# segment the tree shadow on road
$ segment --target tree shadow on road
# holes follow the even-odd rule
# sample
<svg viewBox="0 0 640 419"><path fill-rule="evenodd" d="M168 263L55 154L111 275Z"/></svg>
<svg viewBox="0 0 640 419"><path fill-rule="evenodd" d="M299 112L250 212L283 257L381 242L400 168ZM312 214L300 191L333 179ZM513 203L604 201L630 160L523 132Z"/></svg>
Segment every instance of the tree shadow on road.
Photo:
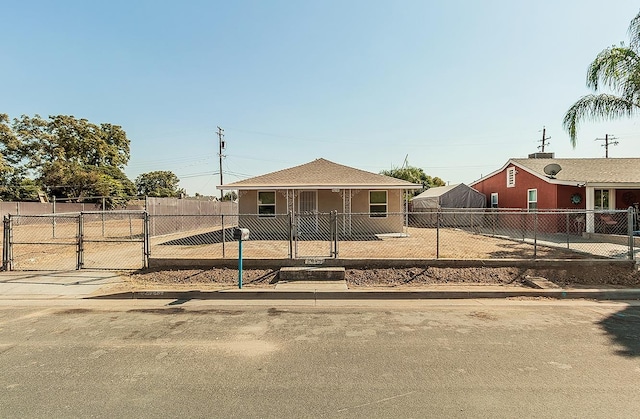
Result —
<svg viewBox="0 0 640 419"><path fill-rule="evenodd" d="M640 307L636 306L629 306L624 309L613 314L598 323L608 333L613 343L620 347L615 353L627 357L640 357Z"/></svg>

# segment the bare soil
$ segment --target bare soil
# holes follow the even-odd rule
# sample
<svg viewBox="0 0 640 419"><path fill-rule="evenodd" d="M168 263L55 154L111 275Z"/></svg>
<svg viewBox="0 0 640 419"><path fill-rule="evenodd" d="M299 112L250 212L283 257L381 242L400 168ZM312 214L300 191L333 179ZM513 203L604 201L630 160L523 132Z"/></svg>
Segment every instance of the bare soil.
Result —
<svg viewBox="0 0 640 419"><path fill-rule="evenodd" d="M350 289L379 287L390 288L424 287L438 285L501 285L520 286L526 276L543 277L562 287L610 286L615 287L640 287L640 271L615 266L601 267L574 266L566 269L523 269L506 267L500 268L452 268L428 267L373 269L346 269L346 283ZM207 270L170 270L135 272L128 277L128 286L136 288L196 288L200 289L230 287L238 284L238 271L234 269L209 269ZM243 274L243 286L265 288L273 287L278 280L277 270L259 269L246 269Z"/></svg>

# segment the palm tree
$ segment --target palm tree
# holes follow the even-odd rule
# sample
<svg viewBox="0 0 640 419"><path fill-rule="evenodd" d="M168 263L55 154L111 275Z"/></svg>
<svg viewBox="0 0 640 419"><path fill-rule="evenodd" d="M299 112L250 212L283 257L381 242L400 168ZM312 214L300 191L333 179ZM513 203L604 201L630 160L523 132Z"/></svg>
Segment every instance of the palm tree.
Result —
<svg viewBox="0 0 640 419"><path fill-rule="evenodd" d="M624 117L630 117L640 110L640 12L631 21L629 28L630 43L628 47L623 44L610 47L602 51L590 65L587 72L587 86L597 93L584 96L571 106L564 116L563 126L570 136L571 144L575 149L578 124L584 120L609 120ZM598 93L603 86L615 93Z"/></svg>

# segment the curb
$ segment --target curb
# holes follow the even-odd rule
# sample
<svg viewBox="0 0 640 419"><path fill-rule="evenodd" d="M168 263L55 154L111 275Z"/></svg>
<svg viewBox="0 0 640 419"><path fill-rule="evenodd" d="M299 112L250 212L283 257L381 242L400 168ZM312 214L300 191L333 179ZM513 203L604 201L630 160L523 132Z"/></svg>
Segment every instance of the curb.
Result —
<svg viewBox="0 0 640 419"><path fill-rule="evenodd" d="M539 290L507 290L501 291L489 290L485 291L479 290L449 290L405 291L325 291L311 290L307 291L293 290L261 290L228 290L206 291L195 290L183 291L162 290L154 291L131 291L108 294L89 296L85 299L136 299L211 300L409 300L432 299L479 299L486 298L497 299L522 297L535 298L611 300L640 300L640 289L623 289L609 290L595 289L569 290L565 289Z"/></svg>

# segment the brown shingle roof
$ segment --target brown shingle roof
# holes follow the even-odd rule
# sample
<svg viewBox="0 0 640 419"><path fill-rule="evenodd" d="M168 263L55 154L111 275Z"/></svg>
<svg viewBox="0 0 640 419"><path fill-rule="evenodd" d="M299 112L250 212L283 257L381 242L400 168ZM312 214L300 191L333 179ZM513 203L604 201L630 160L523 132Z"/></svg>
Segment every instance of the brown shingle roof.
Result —
<svg viewBox="0 0 640 419"><path fill-rule="evenodd" d="M539 159L530 158L526 159L511 159L510 161L542 176L547 177L544 171L544 167L552 163L559 164L562 170L553 177L558 181L589 183L640 183L640 158L589 158L567 159L560 158L546 159Z"/></svg>
<svg viewBox="0 0 640 419"><path fill-rule="evenodd" d="M365 189L377 188L394 189L418 189L423 186L398 179L357 169L339 164L320 158L308 163L221 186L224 189L255 189L276 188L301 189L308 188L327 189L331 188L356 189L360 188Z"/></svg>

